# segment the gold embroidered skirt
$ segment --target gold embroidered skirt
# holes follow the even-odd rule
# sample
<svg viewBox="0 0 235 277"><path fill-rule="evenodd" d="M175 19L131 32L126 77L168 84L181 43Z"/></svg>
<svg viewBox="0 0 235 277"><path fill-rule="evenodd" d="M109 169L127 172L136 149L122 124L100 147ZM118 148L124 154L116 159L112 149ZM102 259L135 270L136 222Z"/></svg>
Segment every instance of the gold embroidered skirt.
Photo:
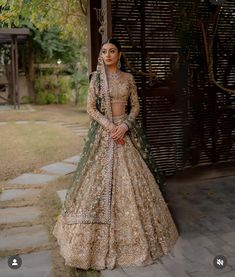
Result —
<svg viewBox="0 0 235 277"><path fill-rule="evenodd" d="M114 156L112 186L111 209L111 224L87 223L83 223L67 224L65 218L60 214L53 230L53 234L57 239L60 249L60 254L64 257L66 265L83 269L94 269L99 270L112 269L118 266L126 267L131 266L144 266L154 263L160 257L170 252L177 240L179 236L178 232L167 205L151 172L138 151L134 146L128 134L125 138L126 142L123 146L115 143L114 150ZM96 196L91 193L85 203L94 203ZM123 116L118 117L113 117L114 123L122 122ZM89 176L96 175L95 167L90 167ZM90 157L95 162L99 163L99 157ZM91 186L97 186L94 182ZM101 154L103 149L99 149ZM76 204L73 209L76 210Z"/></svg>

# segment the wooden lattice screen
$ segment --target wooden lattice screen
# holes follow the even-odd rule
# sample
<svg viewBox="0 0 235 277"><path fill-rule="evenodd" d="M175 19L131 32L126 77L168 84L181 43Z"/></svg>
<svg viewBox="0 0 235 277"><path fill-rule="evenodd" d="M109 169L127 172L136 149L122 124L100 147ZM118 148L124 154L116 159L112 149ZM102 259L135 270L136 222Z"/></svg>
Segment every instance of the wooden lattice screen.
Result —
<svg viewBox="0 0 235 277"><path fill-rule="evenodd" d="M195 165L199 165L230 160L235 160L235 141L234 94L230 94L219 89L214 85L208 83L208 75L202 33L200 28L199 19L208 20L214 9L208 1L200 2L196 7L192 2L184 0L179 1L133 0L111 0L112 22L112 34L121 42L125 56L130 64L128 70L133 72L137 83L141 109L140 115L143 119L145 130L160 170L166 175L174 174L178 170ZM234 3L225 3L221 9L217 35L215 39L214 50L214 71L217 81L224 86L235 89L235 53L234 49L235 43L235 0ZM184 47L193 42L197 46L191 49L188 64L182 58ZM189 33L182 33L185 20L190 20ZM191 40L183 42L182 38L191 35ZM152 73L150 75L140 74L139 71Z"/></svg>
<svg viewBox="0 0 235 277"><path fill-rule="evenodd" d="M206 22L205 26L208 31L206 44L208 44L210 32L214 29L213 21L217 6L211 4L209 0L200 1L192 0L127 0L89 0L88 10L89 14L88 20L90 44L89 42L90 71L95 69L97 57L100 46L100 41L98 34L100 23L96 18L95 11L101 7L103 37L116 37L122 44L124 53L129 63L128 71L133 73L136 80L141 108L140 115L144 122L144 127L160 171L166 175L171 175L182 169L194 166L235 160L235 94L226 92L214 84L209 82L204 41L200 22ZM219 13L218 29L214 38L213 51L213 66L215 78L219 85L235 90L235 1L225 1Z"/></svg>

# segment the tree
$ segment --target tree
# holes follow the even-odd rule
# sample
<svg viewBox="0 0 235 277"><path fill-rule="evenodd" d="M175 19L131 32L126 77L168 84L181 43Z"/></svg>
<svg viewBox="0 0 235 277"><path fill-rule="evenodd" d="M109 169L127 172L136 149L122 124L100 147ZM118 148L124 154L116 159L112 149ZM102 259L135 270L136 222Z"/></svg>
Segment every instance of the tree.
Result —
<svg viewBox="0 0 235 277"><path fill-rule="evenodd" d="M0 19L1 27L19 27L21 18L26 18L37 28L41 31L46 30L54 26L59 26L61 32L60 34L61 38L74 39L84 43L86 42L86 38L87 28L86 24L87 2L86 0L0 0Z"/></svg>
<svg viewBox="0 0 235 277"><path fill-rule="evenodd" d="M68 73L76 80L75 85L80 83L80 79L84 79L87 74L87 67L86 36L87 32L86 23L86 1L82 0L78 1L72 0L68 0L48 1L44 0L40 1L36 0L0 0L0 27L6 27L10 28L17 27L25 27L30 29L31 35L27 41L29 47L20 48L19 51L26 51L26 53L22 53L21 57L27 57L26 75L29 83L29 91L35 102L34 86L35 78L34 63L55 63L59 58L65 64L69 65ZM77 65L83 69L77 72Z"/></svg>

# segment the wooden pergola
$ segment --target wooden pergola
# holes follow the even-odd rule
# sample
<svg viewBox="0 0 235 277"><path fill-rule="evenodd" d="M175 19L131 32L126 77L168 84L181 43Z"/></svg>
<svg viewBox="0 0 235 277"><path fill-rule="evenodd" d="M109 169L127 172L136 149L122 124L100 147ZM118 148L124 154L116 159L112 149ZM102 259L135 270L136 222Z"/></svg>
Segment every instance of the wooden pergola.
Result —
<svg viewBox="0 0 235 277"><path fill-rule="evenodd" d="M29 29L25 28L10 28L12 29L4 28L0 28L0 44L10 44L11 46L11 71L8 77L9 81L8 83L10 91L10 98L5 98L0 95L0 97L8 103L13 104L15 109L20 107L19 89L18 86L18 44L20 43L24 43L29 35L30 35L30 33ZM0 84L1 85L7 85L5 84Z"/></svg>
<svg viewBox="0 0 235 277"><path fill-rule="evenodd" d="M122 0L88 0L89 72L95 70L101 41L113 36L120 41L128 66L127 70L135 75L141 109L139 118L143 120L145 130L152 149L160 170L164 175L171 175L186 168L211 164L215 164L235 161L235 54L235 22L234 18L235 2L224 1L222 6L212 5L212 1L162 0L149 0L145 1L137 0L128 1Z"/></svg>

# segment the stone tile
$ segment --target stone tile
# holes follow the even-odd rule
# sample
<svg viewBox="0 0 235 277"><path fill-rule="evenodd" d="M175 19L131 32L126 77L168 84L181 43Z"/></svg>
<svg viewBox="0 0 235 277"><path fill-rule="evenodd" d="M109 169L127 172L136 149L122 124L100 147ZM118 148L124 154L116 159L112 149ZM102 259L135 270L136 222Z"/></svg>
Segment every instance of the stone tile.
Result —
<svg viewBox="0 0 235 277"><path fill-rule="evenodd" d="M223 274L222 276L225 277L234 277L235 275L235 271L234 270Z"/></svg>
<svg viewBox="0 0 235 277"><path fill-rule="evenodd" d="M85 133L84 134L88 133L88 129L76 129L78 128L74 129L76 128L72 129L70 128L73 132L78 133L83 133L81 134Z"/></svg>
<svg viewBox="0 0 235 277"><path fill-rule="evenodd" d="M83 126L79 126L75 125L77 126L71 126L70 129L79 130L84 131L82 130L87 131L88 131L88 128Z"/></svg>
<svg viewBox="0 0 235 277"><path fill-rule="evenodd" d="M190 248L184 248L185 252L184 256L191 260L199 263L207 265L212 264L214 257L207 249L202 246L201 246L202 248L199 247L197 248L191 246Z"/></svg>
<svg viewBox="0 0 235 277"><path fill-rule="evenodd" d="M23 198L25 199L37 196L41 191L41 189L5 189L0 195L0 201L4 201L15 200Z"/></svg>
<svg viewBox="0 0 235 277"><path fill-rule="evenodd" d="M73 129L73 132L77 134L87 134L88 132L88 130L83 129L85 130L77 129Z"/></svg>
<svg viewBox="0 0 235 277"><path fill-rule="evenodd" d="M58 191L57 192L57 193L60 199L62 204L64 203L65 197L68 190L66 189Z"/></svg>
<svg viewBox="0 0 235 277"><path fill-rule="evenodd" d="M64 126L69 127L71 126L72 127L81 125L78 123L71 123L61 122L60 124Z"/></svg>
<svg viewBox="0 0 235 277"><path fill-rule="evenodd" d="M201 273L201 276L209 276L213 277L220 276L224 276L223 274L232 270L232 266L228 265L223 269L216 269L212 263L207 265L208 264L203 264L199 262L191 262L191 266L189 268L189 264L187 264L185 265L187 269L186 268L187 273L189 270L190 274L188 275L193 276L200 276Z"/></svg>
<svg viewBox="0 0 235 277"><path fill-rule="evenodd" d="M193 248L203 247L213 245L213 241L209 238L205 236L201 235L197 235L199 236L189 239L188 240L188 241Z"/></svg>
<svg viewBox="0 0 235 277"><path fill-rule="evenodd" d="M22 264L20 268L18 269L10 269L8 266L8 258L10 257L1 258L0 261L0 266L1 270L0 273L0 277L15 277L13 276L20 277L48 277L52 276L53 268L51 251L42 251L38 252L34 252L27 254L23 254L19 255L22 260Z"/></svg>
<svg viewBox="0 0 235 277"><path fill-rule="evenodd" d="M1 231L0 242L0 250L7 250L16 249L20 248L23 249L27 247L33 247L40 246L40 245L48 243L48 236L46 228L42 225L38 224L40 225L35 225L27 227L16 227L8 229L5 229Z"/></svg>
<svg viewBox="0 0 235 277"><path fill-rule="evenodd" d="M48 121L35 121L35 124L48 124Z"/></svg>
<svg viewBox="0 0 235 277"><path fill-rule="evenodd" d="M215 275L211 272L195 271L197 272L194 272L190 273L190 276L193 277L215 277Z"/></svg>
<svg viewBox="0 0 235 277"><path fill-rule="evenodd" d="M15 109L14 105L8 105L6 104L2 105L1 103L0 108L0 112L8 111L13 110L11 111L22 112L36 111L35 110L30 104L20 104L19 110L17 106Z"/></svg>
<svg viewBox="0 0 235 277"><path fill-rule="evenodd" d="M172 274L160 263L154 263L154 264L142 267L123 267L123 269L127 275L127 276L140 277L154 277L158 276L165 277L172 277ZM186 276L184 275L182 275L182 277Z"/></svg>
<svg viewBox="0 0 235 277"><path fill-rule="evenodd" d="M62 161L65 161L63 162L75 163L75 164L79 162L81 157L78 155L74 155L76 156L73 156Z"/></svg>
<svg viewBox="0 0 235 277"><path fill-rule="evenodd" d="M88 134L86 133L84 133L78 132L74 134L77 136L84 137Z"/></svg>
<svg viewBox="0 0 235 277"><path fill-rule="evenodd" d="M28 207L24 207L10 208L12 207L0 209L0 224L16 223L21 222L28 221L32 221L38 219L41 214L40 208L35 206L26 206Z"/></svg>
<svg viewBox="0 0 235 277"><path fill-rule="evenodd" d="M227 256L226 259L227 257L227 261L229 265L235 266L235 256Z"/></svg>
<svg viewBox="0 0 235 277"><path fill-rule="evenodd" d="M29 173L25 173L7 182L9 184L31 184L29 185L45 184L58 178L56 175L40 174Z"/></svg>
<svg viewBox="0 0 235 277"><path fill-rule="evenodd" d="M185 265L189 264L189 260L183 255L185 252L182 248L179 253L179 251L177 251L172 255L172 253L170 253L167 255L165 255L160 258L164 268L168 271L171 276L177 276L188 277L186 270L189 269L191 270L192 268ZM178 256L176 253L178 252Z"/></svg>
<svg viewBox="0 0 235 277"><path fill-rule="evenodd" d="M203 229L205 230L206 229L211 232L219 232L220 230L219 226L217 225L219 224L214 224L211 222L210 222L208 218L204 219L200 219L200 224L205 227Z"/></svg>
<svg viewBox="0 0 235 277"><path fill-rule="evenodd" d="M225 256L225 254L223 248L227 245L228 245L224 240L220 239L220 237L214 233L215 234L211 233L213 234L208 234L207 236L213 243L213 245L204 246L206 247L206 248L210 250L211 253L211 250L215 252L215 254L220 253L222 253L223 252ZM212 254L214 254L213 252Z"/></svg>
<svg viewBox="0 0 235 277"><path fill-rule="evenodd" d="M113 270L102 270L100 271L101 275L101 277L125 277L130 276L126 274L124 270L120 267L116 267L118 268L114 268Z"/></svg>
<svg viewBox="0 0 235 277"><path fill-rule="evenodd" d="M230 220L234 220L235 218L235 214L231 214L227 216Z"/></svg>
<svg viewBox="0 0 235 277"><path fill-rule="evenodd" d="M15 124L28 124L30 122L28 121L15 121Z"/></svg>
<svg viewBox="0 0 235 277"><path fill-rule="evenodd" d="M12 105L0 105L0 111L3 111L14 110L14 106Z"/></svg>
<svg viewBox="0 0 235 277"><path fill-rule="evenodd" d="M229 244L235 247L235 231L233 232L221 233L219 236L225 241Z"/></svg>
<svg viewBox="0 0 235 277"><path fill-rule="evenodd" d="M235 247L232 246L227 244L224 244L222 248L223 250L224 252L225 250L226 255L230 256L234 256L235 258Z"/></svg>
<svg viewBox="0 0 235 277"><path fill-rule="evenodd" d="M223 250L222 246L217 245L219 244L214 243L213 245L207 246L205 247L211 254L215 256L220 254L221 255L226 256L227 254L228 253L224 250Z"/></svg>
<svg viewBox="0 0 235 277"><path fill-rule="evenodd" d="M56 163L41 167L40 169L42 169L47 172L59 175L65 175L74 172L76 170L76 166L71 164L59 162L57 163Z"/></svg>

